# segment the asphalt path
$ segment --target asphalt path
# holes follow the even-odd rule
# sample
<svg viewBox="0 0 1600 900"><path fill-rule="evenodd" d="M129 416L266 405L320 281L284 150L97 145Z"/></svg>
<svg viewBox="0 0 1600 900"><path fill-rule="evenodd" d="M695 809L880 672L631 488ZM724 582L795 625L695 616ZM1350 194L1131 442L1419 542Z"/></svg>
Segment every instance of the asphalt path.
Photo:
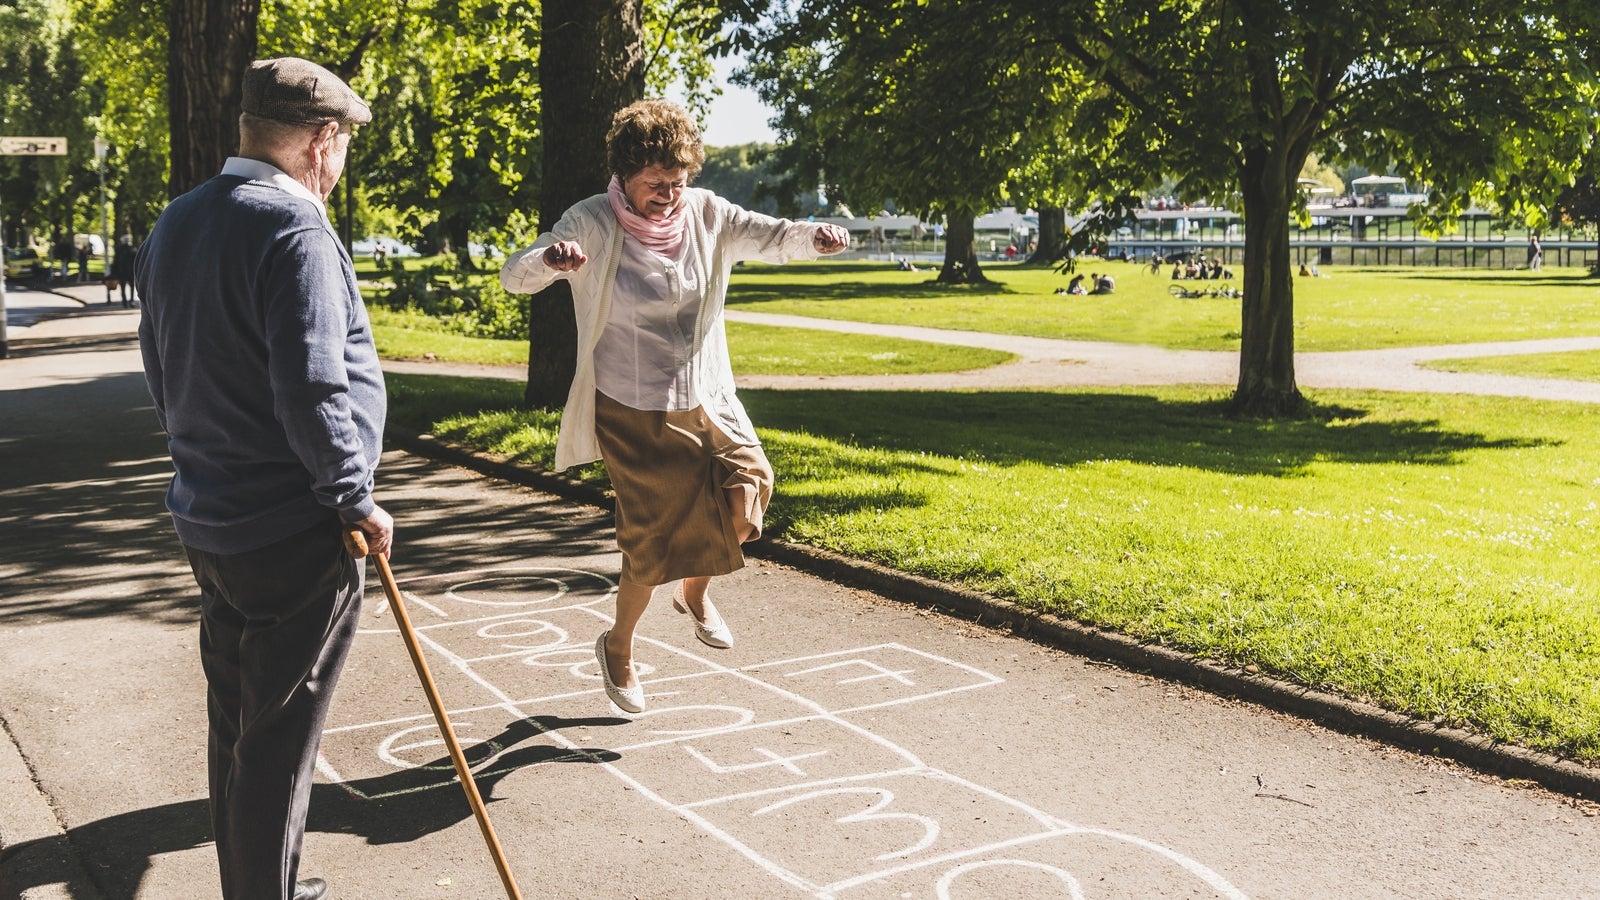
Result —
<svg viewBox="0 0 1600 900"><path fill-rule="evenodd" d="M1600 895L1600 821L1593 804L1509 782L1053 649L771 562L755 561L715 587L738 641L728 652L699 645L687 620L660 601L645 615L639 652L651 711L626 717L604 699L591 646L608 621L619 562L606 512L401 452L388 452L380 474L381 500L400 521L394 568L524 896L604 898L927 897L1579 897ZM205 714L190 577L160 503L169 467L139 371L133 313L18 292L13 308L55 307L11 332L13 358L0 362L0 547L0 896L182 898L215 896L215 866L205 807ZM493 898L503 893L445 755L376 578L325 736L302 873L328 876L338 898Z"/></svg>

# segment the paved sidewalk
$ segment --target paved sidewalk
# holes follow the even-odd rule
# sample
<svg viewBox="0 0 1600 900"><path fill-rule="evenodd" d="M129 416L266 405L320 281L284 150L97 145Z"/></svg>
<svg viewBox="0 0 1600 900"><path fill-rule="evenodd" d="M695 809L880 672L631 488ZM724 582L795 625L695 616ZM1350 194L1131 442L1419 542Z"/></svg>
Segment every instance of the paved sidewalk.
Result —
<svg viewBox="0 0 1600 900"><path fill-rule="evenodd" d="M640 632L650 714L622 717L604 699L590 647L607 620L619 563L605 512L394 450L380 472L382 496L401 524L395 570L525 896L690 898L815 897L1586 897L1600 884L1600 819L1594 806L1102 664L770 561L754 561L719 587L738 641L731 651L708 651L667 603L653 603ZM190 578L160 503L170 468L140 375L132 313L44 297L22 297L38 318L11 333L15 358L0 362L0 491L0 586L0 896L177 899L215 896L215 866L205 813L204 706ZM325 739L302 872L330 876L337 899L501 897L494 871L441 750L382 593L374 583Z"/></svg>

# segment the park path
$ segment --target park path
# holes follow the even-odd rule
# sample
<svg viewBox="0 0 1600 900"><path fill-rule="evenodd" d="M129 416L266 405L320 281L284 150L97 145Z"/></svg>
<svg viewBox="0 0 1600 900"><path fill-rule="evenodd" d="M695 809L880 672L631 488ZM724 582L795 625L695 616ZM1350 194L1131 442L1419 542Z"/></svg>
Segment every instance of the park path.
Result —
<svg viewBox="0 0 1600 900"><path fill-rule="evenodd" d="M1238 375L1237 351L1175 350L1145 345L1055 339L730 310L725 315L732 322L869 335L998 350L1018 355L1018 360L1002 365L966 371L909 375L827 376L736 375L741 388L788 390L978 390L1097 386L1142 386L1180 384L1234 385ZM1390 390L1470 394L1600 403L1600 383L1503 375L1447 372L1426 368L1420 363L1440 359L1600 350L1600 336L1426 346L1376 350L1296 353L1296 379L1301 388ZM385 361L386 371L413 373L441 372L521 380L527 376L522 366L493 366L424 361Z"/></svg>
<svg viewBox="0 0 1600 900"><path fill-rule="evenodd" d="M822 388L868 390L889 389L911 390L1184 384L1234 385L1238 375L1238 352L1175 350L1144 345L1040 338L910 326L887 325L733 310L726 312L729 322L824 330L993 349L1016 354L1020 359L1004 365L966 372L881 376L740 376L740 386L776 389ZM1600 383L1499 375L1443 372L1418 365L1431 360L1600 349L1599 336L1333 352L1296 352L1296 378L1301 387L1374 389L1477 394L1600 403Z"/></svg>

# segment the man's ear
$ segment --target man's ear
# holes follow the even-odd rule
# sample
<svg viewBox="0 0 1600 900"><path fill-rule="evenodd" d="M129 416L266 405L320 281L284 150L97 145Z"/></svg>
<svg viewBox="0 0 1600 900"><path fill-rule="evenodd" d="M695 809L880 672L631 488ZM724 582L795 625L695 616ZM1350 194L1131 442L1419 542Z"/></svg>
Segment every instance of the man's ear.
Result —
<svg viewBox="0 0 1600 900"><path fill-rule="evenodd" d="M339 123L330 121L319 127L313 134L312 144L314 148L330 143L334 140L339 131Z"/></svg>

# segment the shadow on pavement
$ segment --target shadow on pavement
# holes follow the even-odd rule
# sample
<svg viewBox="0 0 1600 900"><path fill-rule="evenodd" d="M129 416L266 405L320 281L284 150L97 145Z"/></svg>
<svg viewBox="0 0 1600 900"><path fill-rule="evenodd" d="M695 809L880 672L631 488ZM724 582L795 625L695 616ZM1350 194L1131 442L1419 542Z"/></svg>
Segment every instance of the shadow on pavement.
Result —
<svg viewBox="0 0 1600 900"><path fill-rule="evenodd" d="M44 386L5 392L8 431L0 440L0 488L7 501L0 509L0 539L6 551L0 580L0 624L128 616L150 621L193 622L194 585L163 500L172 473L165 442L140 374L116 374L76 380L64 378ZM481 476L405 455L388 455L379 470L377 497L397 521L396 576L402 579L458 569L465 545L486 565L544 555L567 558L612 553L609 515L593 509L575 514L553 497L525 491L525 505L510 516L475 502L471 487L481 485Z"/></svg>
<svg viewBox="0 0 1600 900"><path fill-rule="evenodd" d="M102 336L68 336L48 338L25 338L9 341L9 347L12 358L34 357L62 353L80 352L87 350L108 350L131 349L138 347L138 338L132 335L106 335Z"/></svg>
<svg viewBox="0 0 1600 900"><path fill-rule="evenodd" d="M140 895L141 886L154 856L197 848L213 841L208 800L198 799L158 805L111 816L71 828L66 834L15 845L0 858L0 887L19 895L28 889L66 881L73 875L66 870L72 855L96 861L90 877L107 900L133 900ZM337 785L321 783L314 786L307 831L358 835L373 845L407 843L474 817L447 755L419 767ZM501 733L464 750L470 764L485 770L475 772L475 780L493 819L494 788L505 776L520 769L546 763L602 763L621 759L615 751L596 748L567 749L553 744L522 745L552 730L623 725L630 721L619 717L569 718L538 716L512 721ZM215 886L209 883L194 886L194 896L210 896Z"/></svg>

